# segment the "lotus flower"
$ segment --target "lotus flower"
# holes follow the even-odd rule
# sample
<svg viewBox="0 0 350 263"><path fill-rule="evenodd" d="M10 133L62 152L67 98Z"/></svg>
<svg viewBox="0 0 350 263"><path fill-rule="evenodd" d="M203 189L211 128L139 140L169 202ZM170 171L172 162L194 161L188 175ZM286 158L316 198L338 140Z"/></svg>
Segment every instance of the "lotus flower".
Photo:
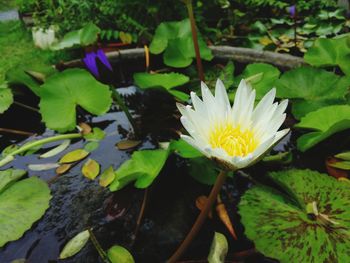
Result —
<svg viewBox="0 0 350 263"><path fill-rule="evenodd" d="M181 104L176 104L182 115L181 121L190 136L186 135L180 135L185 141L200 151L206 156L217 161L227 169L234 170L240 169L252 165L257 161L276 143L289 132L289 129L278 131L286 117L285 110L288 104L288 100L284 100L280 103L274 102L276 92L275 88L271 89L254 109L255 96L255 92L245 80L241 81L237 90L233 106L231 107L225 87L221 81L217 80L215 92L215 97L204 83L201 84L202 100L192 91L191 98L193 104L193 108L189 105L185 106Z"/></svg>
<svg viewBox="0 0 350 263"><path fill-rule="evenodd" d="M97 52L90 52L86 54L83 60L86 66L93 75L98 78L100 77L100 74L98 68L96 59L98 59L109 71L113 71L112 67L105 54L102 49L98 49Z"/></svg>

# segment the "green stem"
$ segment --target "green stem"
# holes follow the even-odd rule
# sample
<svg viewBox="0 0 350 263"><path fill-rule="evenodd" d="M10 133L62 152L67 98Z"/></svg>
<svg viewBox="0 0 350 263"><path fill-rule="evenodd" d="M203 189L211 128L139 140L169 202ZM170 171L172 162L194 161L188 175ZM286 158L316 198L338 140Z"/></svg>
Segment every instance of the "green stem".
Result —
<svg viewBox="0 0 350 263"><path fill-rule="evenodd" d="M95 236L91 228L88 229L90 235L90 239L92 242L95 248L102 259L105 263L110 263L109 257L108 259L106 252L102 249L102 248Z"/></svg>
<svg viewBox="0 0 350 263"><path fill-rule="evenodd" d="M136 127L135 122L132 116L129 111L129 110L124 102L123 98L120 95L113 86L110 86L110 90L112 91L112 95L114 100L119 106L123 111L127 117L135 133L136 133Z"/></svg>
<svg viewBox="0 0 350 263"><path fill-rule="evenodd" d="M196 27L193 10L192 4L192 0L183 0L187 8L190 21L191 25L192 36L193 40L195 53L196 57L197 67L199 78L201 81L205 81L205 77L204 76L202 63L200 55L200 51L198 42L198 38L197 34Z"/></svg>
<svg viewBox="0 0 350 263"><path fill-rule="evenodd" d="M221 188L225 181L227 176L227 171L222 170L219 174L213 187L208 198L204 208L201 211L190 231L180 246L171 257L167 262L168 263L173 263L177 262L179 258L183 255L192 241L194 239L201 228L207 217L212 208L213 205L221 189Z"/></svg>
<svg viewBox="0 0 350 263"><path fill-rule="evenodd" d="M0 161L0 167L6 164L8 162L3 162L4 159L10 159L12 158L8 156L12 156L12 157L18 154L25 152L30 149L37 146L61 140L68 139L78 138L82 137L82 134L78 133L70 133L72 134L67 134L59 135L34 141L24 145L18 149L12 152Z"/></svg>

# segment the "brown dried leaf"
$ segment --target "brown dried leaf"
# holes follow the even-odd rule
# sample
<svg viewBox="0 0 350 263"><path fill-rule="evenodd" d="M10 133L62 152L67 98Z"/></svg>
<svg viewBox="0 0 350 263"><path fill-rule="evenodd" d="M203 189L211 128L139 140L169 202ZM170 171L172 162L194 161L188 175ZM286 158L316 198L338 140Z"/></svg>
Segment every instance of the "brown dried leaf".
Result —
<svg viewBox="0 0 350 263"><path fill-rule="evenodd" d="M141 142L142 141L132 140L125 140L118 142L116 145L116 147L120 150L126 150L134 148L140 144Z"/></svg>
<svg viewBox="0 0 350 263"><path fill-rule="evenodd" d="M206 196L202 195L203 196L199 196L196 200L196 206L201 212L202 210L205 206L208 198ZM212 211L210 211L208 216L212 219Z"/></svg>
<svg viewBox="0 0 350 263"><path fill-rule="evenodd" d="M345 171L341 169L335 168L337 167L332 167L332 163L333 164L339 161L337 159L333 157L329 157L328 159L327 157L325 164L326 162L327 173L332 176L336 178L347 177L348 175L349 174Z"/></svg>
<svg viewBox="0 0 350 263"><path fill-rule="evenodd" d="M82 129L81 134L85 135L91 133L92 129L91 126L86 123L82 122L80 124L79 122L79 127Z"/></svg>
<svg viewBox="0 0 350 263"><path fill-rule="evenodd" d="M218 202L216 207L216 211L220 219L226 227L235 240L237 240L237 236L235 232L232 224L225 206L221 201L219 197L218 198Z"/></svg>
<svg viewBox="0 0 350 263"><path fill-rule="evenodd" d="M70 170L73 165L73 163L68 163L70 164L62 164L56 169L56 173L57 175L61 175L65 173Z"/></svg>

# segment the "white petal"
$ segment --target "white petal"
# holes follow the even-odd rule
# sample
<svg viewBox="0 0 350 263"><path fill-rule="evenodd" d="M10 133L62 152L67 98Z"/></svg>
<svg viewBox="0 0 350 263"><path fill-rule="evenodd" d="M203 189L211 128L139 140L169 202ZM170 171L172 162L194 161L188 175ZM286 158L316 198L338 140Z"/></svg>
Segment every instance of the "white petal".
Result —
<svg viewBox="0 0 350 263"><path fill-rule="evenodd" d="M287 129L283 129L283 130L277 132L273 143L274 144L284 137L284 136L288 134L290 130L288 127Z"/></svg>
<svg viewBox="0 0 350 263"><path fill-rule="evenodd" d="M180 137L193 147L198 150L204 155L210 158L211 157L207 150L205 150L206 148L204 145L195 140L191 137L186 135L181 135Z"/></svg>
<svg viewBox="0 0 350 263"><path fill-rule="evenodd" d="M231 106L230 105L230 104L226 89L223 83L220 79L217 79L215 91L215 95L216 103L220 105L222 109L222 111L224 111L228 112Z"/></svg>
<svg viewBox="0 0 350 263"><path fill-rule="evenodd" d="M265 113L266 109L268 109L272 104L275 98L276 90L277 89L273 88L266 94L258 104L253 113L253 122L256 123Z"/></svg>
<svg viewBox="0 0 350 263"><path fill-rule="evenodd" d="M276 136L274 135L272 136L263 142L263 143L258 146L256 150L252 153L253 155L254 161L257 157L258 158L263 154L272 146Z"/></svg>
<svg viewBox="0 0 350 263"><path fill-rule="evenodd" d="M238 169L241 169L248 166L253 160L253 157L255 157L251 154L246 155L248 156L242 157L236 156L231 159L231 163L234 164L232 165Z"/></svg>

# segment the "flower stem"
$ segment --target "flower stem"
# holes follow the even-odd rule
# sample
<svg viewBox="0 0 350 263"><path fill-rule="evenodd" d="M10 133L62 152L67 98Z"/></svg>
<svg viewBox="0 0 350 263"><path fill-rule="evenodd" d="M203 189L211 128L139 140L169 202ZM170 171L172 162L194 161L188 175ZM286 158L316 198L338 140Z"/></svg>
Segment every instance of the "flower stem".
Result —
<svg viewBox="0 0 350 263"><path fill-rule="evenodd" d="M120 95L113 86L110 86L110 90L112 91L112 96L114 100L119 106L123 111L128 119L135 133L136 133L136 127L135 122L129 110L124 102L123 98Z"/></svg>
<svg viewBox="0 0 350 263"><path fill-rule="evenodd" d="M197 34L196 27L193 10L192 1L193 0L183 0L187 8L188 13L191 25L192 36L193 40L195 53L196 57L197 67L199 79L202 81L205 81L205 77L204 76L202 63L200 55L200 51L198 42L198 38Z"/></svg>
<svg viewBox="0 0 350 263"><path fill-rule="evenodd" d="M209 213L219 193L221 188L225 181L227 176L227 171L222 170L219 174L213 187L208 198L204 208L201 211L190 231L180 246L171 257L167 262L168 263L173 263L177 262L179 258L183 255L192 241L194 239L201 228Z"/></svg>

